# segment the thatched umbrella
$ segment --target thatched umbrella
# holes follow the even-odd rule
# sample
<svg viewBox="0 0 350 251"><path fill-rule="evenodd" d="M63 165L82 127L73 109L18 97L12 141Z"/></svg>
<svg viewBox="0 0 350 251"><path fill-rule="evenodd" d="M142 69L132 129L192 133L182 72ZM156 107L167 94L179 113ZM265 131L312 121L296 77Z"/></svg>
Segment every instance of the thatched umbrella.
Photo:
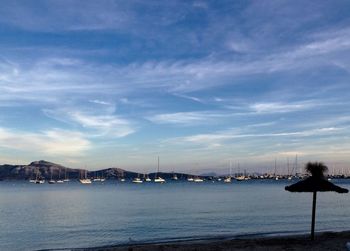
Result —
<svg viewBox="0 0 350 251"><path fill-rule="evenodd" d="M285 186L285 190L292 192L313 192L312 220L311 229L311 240L314 240L315 217L316 209L316 198L317 192L321 192L332 191L339 193L348 193L348 190L335 185L327 180L323 174L329 169L323 163L319 162L313 162L315 163L308 162L305 167L306 171L311 174L311 176L290 186Z"/></svg>

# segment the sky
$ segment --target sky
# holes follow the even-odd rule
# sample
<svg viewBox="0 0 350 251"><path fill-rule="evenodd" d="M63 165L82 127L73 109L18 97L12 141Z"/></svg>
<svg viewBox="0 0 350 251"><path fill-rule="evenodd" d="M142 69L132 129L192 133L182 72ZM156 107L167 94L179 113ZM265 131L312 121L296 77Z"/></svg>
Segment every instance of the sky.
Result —
<svg viewBox="0 0 350 251"><path fill-rule="evenodd" d="M156 170L159 155L162 171L190 171L227 170L230 166L259 171L269 170L276 159L280 168L285 168L287 161L293 162L297 154L301 163L308 161L323 161L332 166L348 167L350 162L350 5L348 0L297 1L272 0L252 1L243 0L227 1L113 1L107 0L95 1L41 0L10 1L1 0L0 16L0 163L22 164L43 159L72 167L84 167L93 170L110 166L145 172Z"/></svg>

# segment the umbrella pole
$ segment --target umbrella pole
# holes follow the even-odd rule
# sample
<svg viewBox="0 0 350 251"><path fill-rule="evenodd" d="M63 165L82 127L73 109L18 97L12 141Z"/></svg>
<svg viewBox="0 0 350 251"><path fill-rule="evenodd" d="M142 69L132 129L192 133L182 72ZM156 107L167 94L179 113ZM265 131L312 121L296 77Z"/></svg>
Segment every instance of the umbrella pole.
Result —
<svg viewBox="0 0 350 251"><path fill-rule="evenodd" d="M312 217L311 232L311 239L313 242L314 238L315 222L316 207L316 203L317 193L315 190L313 193L313 198L312 213Z"/></svg>

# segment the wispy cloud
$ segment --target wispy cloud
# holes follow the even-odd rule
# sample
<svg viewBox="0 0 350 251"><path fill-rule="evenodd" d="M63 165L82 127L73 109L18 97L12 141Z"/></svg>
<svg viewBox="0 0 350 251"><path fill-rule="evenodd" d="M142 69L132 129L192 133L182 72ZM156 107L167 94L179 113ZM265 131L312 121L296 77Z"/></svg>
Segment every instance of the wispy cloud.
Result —
<svg viewBox="0 0 350 251"><path fill-rule="evenodd" d="M19 150L26 152L36 153L36 155L42 153L43 155L54 156L81 156L89 149L91 145L89 140L82 133L75 131L71 131L56 129L46 130L41 132L35 133L31 133L27 132L10 130L5 128L0 128L0 147Z"/></svg>
<svg viewBox="0 0 350 251"><path fill-rule="evenodd" d="M69 123L77 124L86 129L90 130L90 136L101 136L118 137L116 138L124 137L135 132L134 126L127 120L111 114L99 115L93 114L86 111L80 111L75 108L65 108L67 109L49 110L44 110L44 113L48 116L55 119Z"/></svg>
<svg viewBox="0 0 350 251"><path fill-rule="evenodd" d="M280 103L255 103L251 105L250 104L250 109L257 113L285 113L292 112L301 111L317 107L318 106L325 105L324 103L322 104L316 101L306 101L302 102Z"/></svg>
<svg viewBox="0 0 350 251"><path fill-rule="evenodd" d="M211 123L213 119L221 117L225 115L218 111L217 112L213 111L209 112L210 111L203 111L201 112L183 112L173 113L159 114L147 117L147 119L153 122L153 123L166 124L173 124L190 126L197 125L204 123Z"/></svg>
<svg viewBox="0 0 350 251"><path fill-rule="evenodd" d="M199 134L190 136L182 137L171 139L171 142L178 143L184 143L207 144L222 143L226 141L237 139L254 138L260 138L283 137L307 137L317 135L330 135L339 132L343 130L343 128L337 128L331 127L329 128L317 128L308 130L300 131L279 132L263 133L242 133L240 129L233 129L221 132L214 133L208 134Z"/></svg>

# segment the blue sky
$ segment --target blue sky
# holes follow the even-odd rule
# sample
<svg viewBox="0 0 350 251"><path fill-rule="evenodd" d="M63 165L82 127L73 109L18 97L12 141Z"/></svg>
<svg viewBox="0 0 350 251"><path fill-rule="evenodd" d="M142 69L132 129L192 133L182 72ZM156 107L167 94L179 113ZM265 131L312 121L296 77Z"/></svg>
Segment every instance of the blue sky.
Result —
<svg viewBox="0 0 350 251"><path fill-rule="evenodd" d="M235 168L238 162L249 170L268 170L276 158L282 169L288 158L292 161L297 153L301 161L320 160L333 166L346 167L350 161L350 82L350 1L337 1L61 1L1 1L0 18L0 163L26 163L33 160L44 159L75 167L87 167L91 169L114 166L140 171L153 171L156 167L156 157L160 156L162 169L168 171L227 170L230 160Z"/></svg>

